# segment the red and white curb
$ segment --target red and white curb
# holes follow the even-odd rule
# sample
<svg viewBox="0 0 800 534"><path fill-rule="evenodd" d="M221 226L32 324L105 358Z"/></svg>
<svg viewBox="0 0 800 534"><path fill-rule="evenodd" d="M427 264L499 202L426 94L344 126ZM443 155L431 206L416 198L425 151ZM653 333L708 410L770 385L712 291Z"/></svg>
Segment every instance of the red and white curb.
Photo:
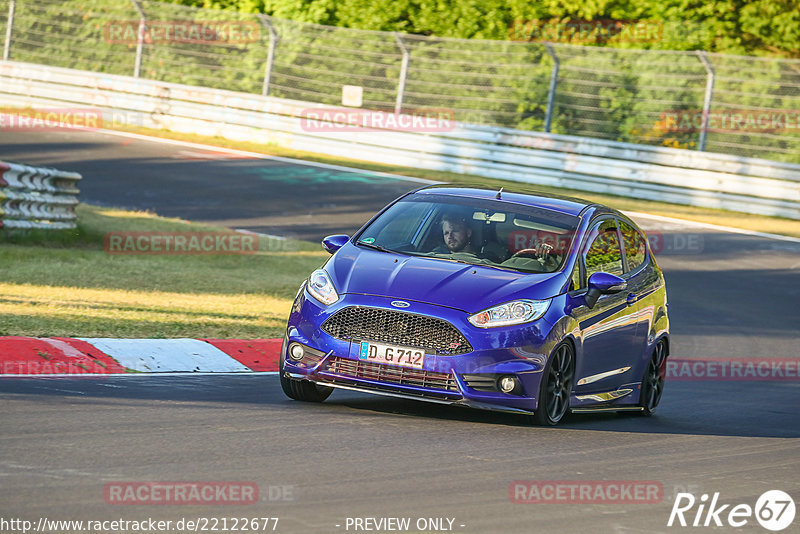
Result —
<svg viewBox="0 0 800 534"><path fill-rule="evenodd" d="M98 374L225 373L276 373L278 369L278 360L282 339L140 339L86 338L43 338L8 336L0 338L0 377L19 376Z"/></svg>

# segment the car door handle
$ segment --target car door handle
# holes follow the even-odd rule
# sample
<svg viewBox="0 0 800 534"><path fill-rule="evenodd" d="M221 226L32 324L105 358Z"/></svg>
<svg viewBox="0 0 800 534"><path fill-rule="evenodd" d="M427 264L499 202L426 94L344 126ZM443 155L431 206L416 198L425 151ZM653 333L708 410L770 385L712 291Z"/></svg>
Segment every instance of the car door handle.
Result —
<svg viewBox="0 0 800 534"><path fill-rule="evenodd" d="M626 300L628 305L632 305L633 304L638 300L638 296L635 294L631 293L627 295L627 299Z"/></svg>

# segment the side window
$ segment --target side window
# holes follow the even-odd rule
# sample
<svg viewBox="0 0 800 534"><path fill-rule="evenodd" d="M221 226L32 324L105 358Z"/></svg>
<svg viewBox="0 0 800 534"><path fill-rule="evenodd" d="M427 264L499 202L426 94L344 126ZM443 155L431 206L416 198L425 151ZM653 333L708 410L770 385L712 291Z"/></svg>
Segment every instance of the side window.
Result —
<svg viewBox="0 0 800 534"><path fill-rule="evenodd" d="M579 289L582 287L580 275L580 262L576 262L575 266L573 270L571 278L569 287L569 291L574 291Z"/></svg>
<svg viewBox="0 0 800 534"><path fill-rule="evenodd" d="M620 220L620 232L622 236L629 271L634 271L645 262L646 255L646 243L644 238L636 229Z"/></svg>
<svg viewBox="0 0 800 534"><path fill-rule="evenodd" d="M615 222L612 220L605 220L597 229L597 234L595 238L587 251L585 259L587 280L595 272L605 272L621 276L623 271L620 243L617 237Z"/></svg>

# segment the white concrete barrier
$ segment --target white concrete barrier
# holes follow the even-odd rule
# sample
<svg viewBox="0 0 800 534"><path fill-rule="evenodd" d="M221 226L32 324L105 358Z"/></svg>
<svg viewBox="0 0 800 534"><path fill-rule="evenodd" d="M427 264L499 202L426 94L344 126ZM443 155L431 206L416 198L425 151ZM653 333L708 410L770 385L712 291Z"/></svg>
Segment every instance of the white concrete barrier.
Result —
<svg viewBox="0 0 800 534"><path fill-rule="evenodd" d="M587 191L758 214L800 219L800 165L723 154L659 147L452 122L437 131L413 131L383 128L352 128L334 118L323 122L331 128L311 128L303 117L326 106L257 95L32 64L0 61L0 95L7 105L40 108L55 107L96 108L102 115L104 124L117 123L224 137L228 139L276 144L288 148L402 166L447 171Z"/></svg>

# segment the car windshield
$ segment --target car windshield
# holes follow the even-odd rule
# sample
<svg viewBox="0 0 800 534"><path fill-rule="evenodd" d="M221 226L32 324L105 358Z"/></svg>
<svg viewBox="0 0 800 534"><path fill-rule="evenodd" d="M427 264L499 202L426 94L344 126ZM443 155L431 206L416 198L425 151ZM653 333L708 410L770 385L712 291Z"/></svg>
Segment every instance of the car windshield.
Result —
<svg viewBox="0 0 800 534"><path fill-rule="evenodd" d="M357 235L357 244L382 251L478 265L483 265L529 273L550 273L560 269L569 251L580 218L547 209L495 200L467 198L432 194L418 194L408 196L390 207Z"/></svg>

